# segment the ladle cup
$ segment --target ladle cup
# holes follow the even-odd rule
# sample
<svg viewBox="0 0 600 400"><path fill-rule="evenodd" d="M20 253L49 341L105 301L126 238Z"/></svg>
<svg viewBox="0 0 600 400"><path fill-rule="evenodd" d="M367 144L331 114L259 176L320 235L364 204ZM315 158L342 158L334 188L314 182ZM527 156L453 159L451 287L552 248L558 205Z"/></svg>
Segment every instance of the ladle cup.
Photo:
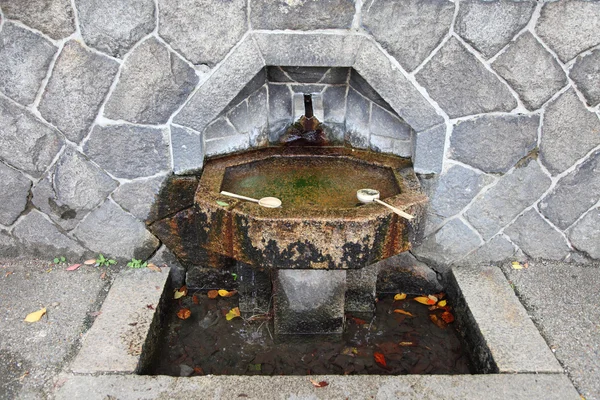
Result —
<svg viewBox="0 0 600 400"><path fill-rule="evenodd" d="M376 190L372 189L361 189L357 191L357 199L362 203L368 203L375 202L384 206L390 209L397 214L404 218L410 220L414 219L414 216L403 211L380 200L379 201L380 192Z"/></svg>
<svg viewBox="0 0 600 400"><path fill-rule="evenodd" d="M245 200L257 203L262 207L271 208L276 208L280 207L282 203L280 199L273 197L264 197L260 199L256 199L233 193L225 191L221 191L220 194L238 199Z"/></svg>

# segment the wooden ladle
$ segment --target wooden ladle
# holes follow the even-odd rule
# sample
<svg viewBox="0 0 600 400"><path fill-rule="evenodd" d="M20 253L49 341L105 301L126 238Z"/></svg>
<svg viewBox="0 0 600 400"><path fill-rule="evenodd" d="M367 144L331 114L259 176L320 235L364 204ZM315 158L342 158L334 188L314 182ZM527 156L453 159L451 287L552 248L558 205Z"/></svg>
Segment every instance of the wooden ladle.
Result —
<svg viewBox="0 0 600 400"><path fill-rule="evenodd" d="M280 199L273 197L264 197L260 199L256 199L233 193L225 191L221 191L220 194L238 199L245 200L257 203L262 207L271 208L276 208L280 207L282 203Z"/></svg>
<svg viewBox="0 0 600 400"><path fill-rule="evenodd" d="M358 200L362 203L368 203L375 202L384 206L390 209L397 214L406 219L411 220L415 218L414 216L403 211L380 200L379 201L380 192L376 190L372 189L361 189L357 191L357 196Z"/></svg>

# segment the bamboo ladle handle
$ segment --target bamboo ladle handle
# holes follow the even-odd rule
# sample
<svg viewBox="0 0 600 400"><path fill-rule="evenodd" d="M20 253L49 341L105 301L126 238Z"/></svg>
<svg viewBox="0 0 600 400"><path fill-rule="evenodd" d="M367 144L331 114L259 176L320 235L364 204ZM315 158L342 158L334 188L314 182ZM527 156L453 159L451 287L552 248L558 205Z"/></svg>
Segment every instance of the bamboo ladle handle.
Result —
<svg viewBox="0 0 600 400"><path fill-rule="evenodd" d="M378 199L373 199L373 201L386 207L390 209L397 214L406 219L411 220L415 218L414 216L403 211Z"/></svg>

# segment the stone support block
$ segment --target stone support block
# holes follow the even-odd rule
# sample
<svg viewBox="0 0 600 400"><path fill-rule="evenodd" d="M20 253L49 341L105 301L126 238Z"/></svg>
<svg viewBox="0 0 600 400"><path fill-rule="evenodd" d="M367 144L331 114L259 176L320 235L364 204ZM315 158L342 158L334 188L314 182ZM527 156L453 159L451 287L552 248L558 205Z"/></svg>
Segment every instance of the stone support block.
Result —
<svg viewBox="0 0 600 400"><path fill-rule="evenodd" d="M271 307L272 283L271 277L268 271L255 268L247 264L241 262L237 262L236 267L239 302L240 311L251 315L258 314L264 314L269 312Z"/></svg>
<svg viewBox="0 0 600 400"><path fill-rule="evenodd" d="M323 95L324 123L342 124L345 122L346 114L346 96L347 88L344 86L329 86L323 91Z"/></svg>
<svg viewBox="0 0 600 400"><path fill-rule="evenodd" d="M371 112L371 102L365 98L353 89L349 89L347 98L346 113L346 140L352 147L366 149L369 145L369 137L370 133L369 128L369 124Z"/></svg>
<svg viewBox="0 0 600 400"><path fill-rule="evenodd" d="M205 131L203 135L205 140L219 139L231 136L238 134L238 133L232 124L231 125L225 117L220 117L209 124Z"/></svg>
<svg viewBox="0 0 600 400"><path fill-rule="evenodd" d="M232 153L245 150L250 147L250 139L248 135L236 134L236 135L227 137L210 140L205 140L205 153L206 157L210 157Z"/></svg>
<svg viewBox="0 0 600 400"><path fill-rule="evenodd" d="M346 282L345 305L344 307L346 312L362 312L369 313L375 311L376 288L379 269L379 264L377 263L358 269L350 269L346 271Z"/></svg>

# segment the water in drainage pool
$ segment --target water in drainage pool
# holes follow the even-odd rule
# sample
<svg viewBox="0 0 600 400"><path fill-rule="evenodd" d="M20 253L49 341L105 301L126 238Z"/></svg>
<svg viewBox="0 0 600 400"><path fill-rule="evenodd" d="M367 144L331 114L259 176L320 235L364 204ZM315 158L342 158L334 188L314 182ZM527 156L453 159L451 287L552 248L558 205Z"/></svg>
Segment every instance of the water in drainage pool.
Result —
<svg viewBox="0 0 600 400"><path fill-rule="evenodd" d="M453 324L440 323L436 325L431 319L432 314L440 319L442 310L430 311L427 306L410 299L398 301L389 296L378 301L375 315L369 318L359 314L347 314L347 325L343 337L338 340L321 336L298 339L282 337L272 339L273 329L269 314L243 315L228 321L224 315L237 305L237 297L210 299L204 294L189 295L176 301L168 312L167 322L154 364L145 373L153 375L189 376L210 374L219 375L259 375L368 374L392 375L409 374L469 374L471 370L466 353L462 348ZM177 314L183 315L182 309L190 309L191 315L186 319L180 319ZM400 309L413 315L395 312Z"/></svg>

